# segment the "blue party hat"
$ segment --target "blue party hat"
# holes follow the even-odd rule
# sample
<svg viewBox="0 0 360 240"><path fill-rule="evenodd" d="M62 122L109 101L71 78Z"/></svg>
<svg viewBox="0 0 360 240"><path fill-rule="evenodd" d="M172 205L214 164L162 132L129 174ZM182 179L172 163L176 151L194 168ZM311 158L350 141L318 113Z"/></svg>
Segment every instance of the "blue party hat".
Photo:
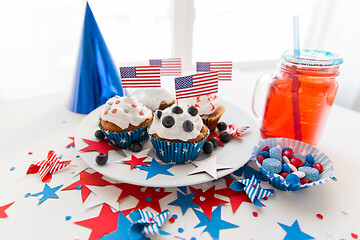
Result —
<svg viewBox="0 0 360 240"><path fill-rule="evenodd" d="M99 106L103 104L110 98L116 95L123 96L123 89L121 84L121 80L118 69L114 63L92 12L88 3L87 2L85 15L82 35L77 67L75 81L70 101L69 109L77 113L87 114Z"/></svg>

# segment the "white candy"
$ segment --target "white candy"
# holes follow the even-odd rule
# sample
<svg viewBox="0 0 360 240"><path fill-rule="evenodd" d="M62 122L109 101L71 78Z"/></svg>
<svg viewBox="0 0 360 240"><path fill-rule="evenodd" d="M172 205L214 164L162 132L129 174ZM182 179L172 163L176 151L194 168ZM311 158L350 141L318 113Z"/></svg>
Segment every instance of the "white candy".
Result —
<svg viewBox="0 0 360 240"><path fill-rule="evenodd" d="M290 162L290 160L285 156L283 156L283 160L284 162L289 164Z"/></svg>
<svg viewBox="0 0 360 240"><path fill-rule="evenodd" d="M280 177L281 180L285 180L284 179L281 175L274 173L274 177Z"/></svg>
<svg viewBox="0 0 360 240"><path fill-rule="evenodd" d="M300 178L304 178L305 177L305 173L301 171L296 171L292 173L296 175Z"/></svg>
<svg viewBox="0 0 360 240"><path fill-rule="evenodd" d="M290 163L288 163L289 166L291 171L294 172L298 171L297 170L297 168L293 165Z"/></svg>

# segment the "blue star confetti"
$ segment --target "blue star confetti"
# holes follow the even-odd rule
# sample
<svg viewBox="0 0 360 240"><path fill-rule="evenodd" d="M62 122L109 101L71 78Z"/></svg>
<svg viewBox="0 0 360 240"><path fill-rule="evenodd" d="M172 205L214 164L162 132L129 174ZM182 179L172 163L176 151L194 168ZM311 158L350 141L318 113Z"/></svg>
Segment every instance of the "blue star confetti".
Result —
<svg viewBox="0 0 360 240"><path fill-rule="evenodd" d="M200 223L199 224L194 227L196 228L200 228L198 227L206 226L206 227L203 232L208 232L210 235L214 240L218 240L219 238L219 234L220 230L225 229L235 228L240 226L228 222L221 219L221 204L212 212L211 216L211 220L208 219L206 215L202 212L197 210L194 210L195 213L200 221Z"/></svg>
<svg viewBox="0 0 360 240"><path fill-rule="evenodd" d="M119 212L118 223L118 227L116 231L109 233L99 239L103 240L130 240L129 230L131 225L131 221L120 211Z"/></svg>
<svg viewBox="0 0 360 240"><path fill-rule="evenodd" d="M260 201L259 199L260 199L270 196L274 194L274 190L272 189L262 189L260 186L260 181L256 179L255 175L252 175L251 179L247 179L235 181L230 185L230 188L235 191L245 191L246 193L254 204L255 205L259 207L263 207L263 205Z"/></svg>
<svg viewBox="0 0 360 240"><path fill-rule="evenodd" d="M178 206L180 207L183 215L185 215L186 211L190 208L194 209L195 208L199 209L199 206L195 204L192 200L194 196L195 192L191 193L186 195L181 193L182 192L177 191L177 196L178 198L174 201L170 203L169 204L169 205Z"/></svg>
<svg viewBox="0 0 360 240"><path fill-rule="evenodd" d="M278 222L278 223L287 233L284 239L285 240L299 240L314 239L313 237L301 231L299 224L297 220L295 220L295 222L290 226L288 226L284 224Z"/></svg>
<svg viewBox="0 0 360 240"><path fill-rule="evenodd" d="M174 166L176 164L168 164L162 165L160 164L153 158L150 165L148 166L139 166L136 168L138 168L142 170L148 171L148 173L146 179L147 180L159 174L174 176L173 174L168 171L168 169Z"/></svg>
<svg viewBox="0 0 360 240"><path fill-rule="evenodd" d="M39 205L46 200L50 198L54 199L58 199L59 198L57 194L55 193L64 185L60 185L56 187L52 188L46 183L45 184L43 191L38 193L33 194L30 196L38 196L43 195L42 198L39 199L38 205Z"/></svg>
<svg viewBox="0 0 360 240"><path fill-rule="evenodd" d="M177 187L179 190L186 194L187 194L187 187L185 186L180 186L182 187Z"/></svg>

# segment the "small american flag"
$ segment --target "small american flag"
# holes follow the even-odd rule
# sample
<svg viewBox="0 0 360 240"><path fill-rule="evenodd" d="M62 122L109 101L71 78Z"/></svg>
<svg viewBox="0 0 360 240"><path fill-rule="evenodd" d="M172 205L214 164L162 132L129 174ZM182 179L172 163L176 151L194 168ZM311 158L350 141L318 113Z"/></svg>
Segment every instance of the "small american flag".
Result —
<svg viewBox="0 0 360 240"><path fill-rule="evenodd" d="M176 97L178 99L194 97L210 94L218 92L218 72L209 72L205 73L201 73L188 76L180 77L174 79L175 83Z"/></svg>
<svg viewBox="0 0 360 240"><path fill-rule="evenodd" d="M230 81L232 76L232 62L230 61L226 61L228 62L197 62L197 72L201 72L218 71L219 73L219 81Z"/></svg>
<svg viewBox="0 0 360 240"><path fill-rule="evenodd" d="M60 162L56 154L53 150L50 150L47 155L47 159L40 161L35 164L31 164L27 172L27 174L32 174L39 173L40 177L43 182L50 182L52 178L52 174L66 167L70 164L71 161L64 161Z"/></svg>
<svg viewBox="0 0 360 240"><path fill-rule="evenodd" d="M160 76L160 67L158 66L136 66L134 67L120 67L120 71L122 86L124 88L132 88L153 87L161 87Z"/></svg>
<svg viewBox="0 0 360 240"><path fill-rule="evenodd" d="M151 66L160 66L160 75L163 76L181 76L181 58L171 58L169 59L150 59L149 62Z"/></svg>

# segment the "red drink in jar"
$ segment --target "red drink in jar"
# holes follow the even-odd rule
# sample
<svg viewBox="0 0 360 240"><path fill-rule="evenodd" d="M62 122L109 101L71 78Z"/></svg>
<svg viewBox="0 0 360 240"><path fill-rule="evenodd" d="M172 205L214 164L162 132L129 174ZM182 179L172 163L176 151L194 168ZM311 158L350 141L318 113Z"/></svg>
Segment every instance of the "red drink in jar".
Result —
<svg viewBox="0 0 360 240"><path fill-rule="evenodd" d="M294 56L291 51L285 52L282 56L279 72L272 78L268 91L263 119L261 129L261 134L262 138L277 137L283 137L295 139L314 145L318 143L326 118L336 96L338 85L335 79L339 74L338 68L342 62L342 58L340 56L327 52L311 50L301 50L300 56Z"/></svg>

